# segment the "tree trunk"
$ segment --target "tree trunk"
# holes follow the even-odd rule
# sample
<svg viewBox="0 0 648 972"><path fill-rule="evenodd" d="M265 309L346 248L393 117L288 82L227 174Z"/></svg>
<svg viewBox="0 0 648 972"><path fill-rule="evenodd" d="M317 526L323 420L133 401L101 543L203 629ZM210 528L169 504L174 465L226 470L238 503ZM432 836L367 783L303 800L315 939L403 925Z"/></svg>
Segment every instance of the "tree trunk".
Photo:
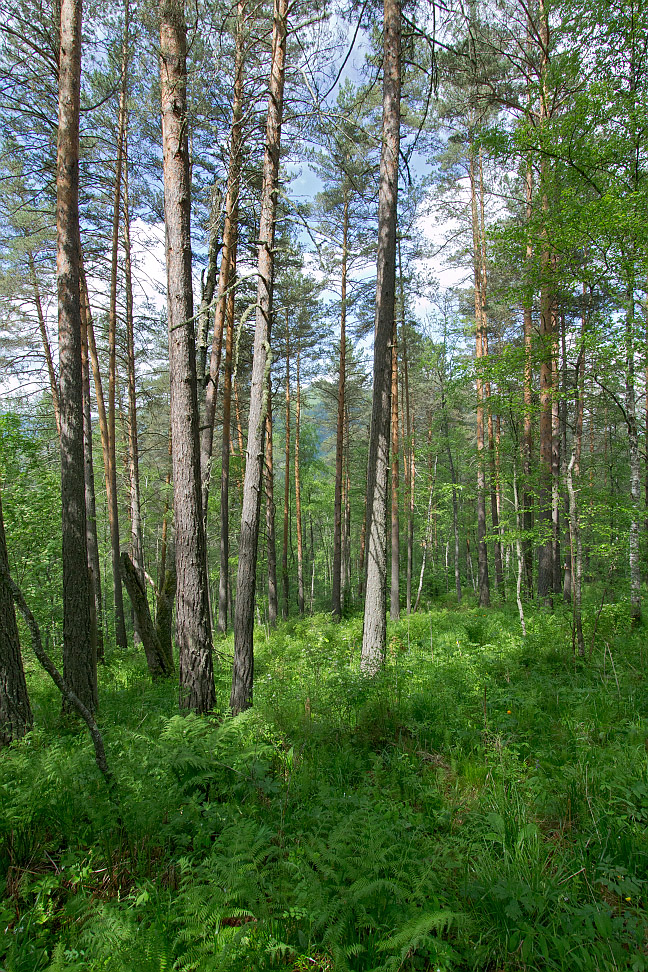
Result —
<svg viewBox="0 0 648 972"><path fill-rule="evenodd" d="M398 620L400 616L400 596L399 579L400 557L399 504L399 429L398 406L398 356L396 315L394 315L391 350L391 418L390 423L391 445L391 571L390 594L390 620Z"/></svg>
<svg viewBox="0 0 648 972"><path fill-rule="evenodd" d="M43 310L39 284L32 250L27 251L28 265L34 293L34 298L44 354L46 360L56 426L59 437L61 432L60 418L59 386L54 365Z"/></svg>
<svg viewBox="0 0 648 972"><path fill-rule="evenodd" d="M245 41L244 25L246 0L238 0L233 105L230 139L230 151L222 251L214 319L214 330L210 361L210 366L205 398L205 410L201 438L201 466L203 514L207 517L215 415L218 387L223 330L226 317L228 287L234 286L237 242L242 143L243 93Z"/></svg>
<svg viewBox="0 0 648 972"><path fill-rule="evenodd" d="M476 420L477 442L477 514L479 607L489 607L490 597L488 563L488 553L486 539L486 495L484 417L484 383L482 373L482 365L485 355L485 325L482 298L482 285L481 252L477 209L474 152L471 140L470 153L470 174L473 239L474 292L476 325L476 350L477 364L476 385L477 405Z"/></svg>
<svg viewBox="0 0 648 972"><path fill-rule="evenodd" d="M337 413L335 481L332 593L332 613L334 620L340 620L342 614L343 534L342 514L344 431L345 411L346 343L347 246L348 242L349 208L348 189L345 184L342 233L341 301L340 322L340 344Z"/></svg>
<svg viewBox="0 0 648 972"><path fill-rule="evenodd" d="M295 508L297 543L298 602L299 615L303 615L305 607L304 590L303 557L303 539L301 505L300 454L300 427L301 405L300 364L300 347L298 343L296 363L296 404L295 427L294 469L295 487Z"/></svg>
<svg viewBox="0 0 648 972"><path fill-rule="evenodd" d="M229 553L229 494L231 439L232 362L235 298L233 286L235 273L235 255L234 253L227 307L227 319L223 384L223 417L221 463L220 528L220 556L219 589L218 630L223 634L227 633L228 621Z"/></svg>
<svg viewBox="0 0 648 972"><path fill-rule="evenodd" d="M169 660L165 655L159 640L156 629L151 617L145 587L134 564L128 554L124 552L121 556L122 577L132 605L136 620L137 627L145 652L149 673L154 681L166 676L173 674L173 663L169 668Z"/></svg>
<svg viewBox="0 0 648 972"><path fill-rule="evenodd" d="M182 0L164 0L161 10L160 50L164 185L170 374L170 405L174 494L175 555L177 579L177 632L180 672L180 704L199 713L210 711L215 703L205 535L200 490L200 463L190 239L190 207L191 195L187 133L186 88L186 30Z"/></svg>
<svg viewBox="0 0 648 972"><path fill-rule="evenodd" d="M114 591L115 631L117 646L125 651L128 647L126 633L120 562L120 537L119 530L116 467L116 399L117 365L116 351L118 250L121 204L121 188L126 115L127 78L129 43L129 8L127 0L125 10L125 32L122 51L121 86L118 113L115 180L113 206L110 289L108 320L108 432L110 503L111 508L110 523L111 548Z"/></svg>
<svg viewBox="0 0 648 972"><path fill-rule="evenodd" d="M92 428L89 372L87 319L84 309L85 302L81 299L80 308L82 363L82 393L84 436L84 477L86 508L86 538L91 588L91 595L94 605L92 614L97 660L104 660L103 610L101 583L101 570L97 532L96 500L93 455Z"/></svg>
<svg viewBox="0 0 648 972"><path fill-rule="evenodd" d="M285 329L286 347L285 412L285 441L284 484L283 534L282 559L283 618L287 620L289 613L289 583L288 560L289 524L290 474L290 446L291 424L290 397L290 350L288 312L286 307L286 325Z"/></svg>
<svg viewBox="0 0 648 972"><path fill-rule="evenodd" d="M134 567L140 580L144 585L144 560L140 492L138 431L137 422L136 374L135 359L131 246L127 144L124 145L124 239L125 263L127 373L128 395L128 419L130 502L131 536L131 555Z"/></svg>
<svg viewBox="0 0 648 972"><path fill-rule="evenodd" d="M273 428L272 423L272 404L271 395L269 391L268 402L268 411L266 419L266 452L265 475L267 551L268 585L268 622L271 629L276 627L278 616L278 595L276 561L275 505L274 500Z"/></svg>
<svg viewBox="0 0 648 972"><path fill-rule="evenodd" d="M233 713L238 713L252 705L254 660L253 651L253 633L258 539L264 456L265 417L267 412L268 378L271 361L270 338L274 261L274 245L285 68L288 0L274 0L272 57L264 161L258 253L258 285L246 463L238 565L234 639L235 645L233 676L230 706Z"/></svg>
<svg viewBox="0 0 648 972"><path fill-rule="evenodd" d="M2 511L2 505L0 496L0 750L14 740L22 737L32 728L33 718L29 701L20 648L19 635L15 613L13 596L4 576L9 573L9 567Z"/></svg>
<svg viewBox="0 0 648 972"><path fill-rule="evenodd" d="M68 686L92 714L97 703L96 649L93 638L90 577L88 567L86 529L79 266L79 133L81 46L81 0L61 0L61 14L59 76L59 113L57 155L57 273L61 431L61 470L64 676Z"/></svg>
<svg viewBox="0 0 648 972"><path fill-rule="evenodd" d="M387 539L386 530L389 466L391 398L391 358L389 345L392 336L395 302L397 200L398 196L398 166L400 134L401 56L401 21L400 0L384 0L383 113L379 193L376 312L375 316L372 417L370 437L367 494L367 574L361 666L365 674L375 673L382 665L386 650L386 623Z"/></svg>

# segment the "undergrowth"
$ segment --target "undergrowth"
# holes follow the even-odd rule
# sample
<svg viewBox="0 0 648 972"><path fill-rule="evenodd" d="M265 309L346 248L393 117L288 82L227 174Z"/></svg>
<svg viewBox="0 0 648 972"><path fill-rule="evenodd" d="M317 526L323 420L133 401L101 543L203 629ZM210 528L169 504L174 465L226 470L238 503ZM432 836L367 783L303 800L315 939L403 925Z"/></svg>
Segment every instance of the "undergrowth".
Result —
<svg viewBox="0 0 648 972"><path fill-rule="evenodd" d="M226 715L230 670L223 660L216 679L221 711L208 718L178 715L173 685L150 685L140 656L112 657L100 674L101 721L120 796L119 820L106 794L86 737L74 723L61 722L59 700L37 671L29 672L37 729L0 757L0 969L12 972L68 970L214 972L280 969L321 972L620 970L648 970L646 906L648 894L648 696L644 676L645 629L633 630L625 604L611 604L602 610L591 659L572 657L569 615L533 612L524 641L513 608L436 610L390 625L385 672L371 681L359 675L360 618L333 625L325 615L287 622L274 633L257 632L255 707L234 720ZM231 640L218 647L226 658Z"/></svg>

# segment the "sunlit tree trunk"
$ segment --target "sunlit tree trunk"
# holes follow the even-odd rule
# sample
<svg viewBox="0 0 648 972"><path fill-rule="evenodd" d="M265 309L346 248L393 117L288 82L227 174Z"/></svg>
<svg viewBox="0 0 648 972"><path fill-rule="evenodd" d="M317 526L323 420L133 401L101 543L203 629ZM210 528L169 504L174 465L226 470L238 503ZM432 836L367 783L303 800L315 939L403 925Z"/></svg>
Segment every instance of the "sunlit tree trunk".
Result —
<svg viewBox="0 0 648 972"><path fill-rule="evenodd" d="M392 334L395 304L396 238L400 128L401 62L401 13L399 0L384 0L383 102L382 142L379 190L376 317L375 316L372 417L370 436L367 493L367 572L361 668L367 675L376 672L382 664L386 653L387 517L391 400L391 356L389 347Z"/></svg>
<svg viewBox="0 0 648 972"><path fill-rule="evenodd" d="M236 263L242 142L243 96L245 39L244 28L246 0L239 0L237 7L237 20L234 87L230 141L230 152L222 251L214 318L214 331L209 372L205 396L205 406L201 437L201 464L203 512L206 520L208 506L214 425L218 387L223 331L226 319L227 295L228 286L233 286L235 275L232 271Z"/></svg>
<svg viewBox="0 0 648 972"><path fill-rule="evenodd" d="M61 0L59 79L59 107L57 157L57 270L61 439L61 468L64 676L68 686L91 713L97 706L96 648L93 637L90 577L87 559L80 301L79 186L79 131L81 52L81 0Z"/></svg>
<svg viewBox="0 0 648 972"><path fill-rule="evenodd" d="M97 660L104 659L103 612L100 563L97 530L96 499L93 454L91 407L89 366L87 317L82 287L80 305L82 362L82 390L84 437L84 474L86 509L86 537L91 587L91 593L94 606L93 615L94 636L96 643Z"/></svg>
<svg viewBox="0 0 648 972"><path fill-rule="evenodd" d="M268 384L270 362L270 335L274 262L274 245L285 68L288 0L275 0L273 18L273 34L270 91L266 129L258 255L258 285L246 463L238 565L234 639L235 645L232 688L230 702L231 712L239 712L252 705L254 660L253 651L253 635L258 539L264 456L265 417L267 412Z"/></svg>
<svg viewBox="0 0 648 972"><path fill-rule="evenodd" d="M230 280L230 292L228 296L224 370L223 379L223 416L221 462L220 523L220 561L219 584L218 629L221 633L226 633L228 625L229 557L229 514L230 510L229 493L231 442L232 359L235 303L233 285L235 272L235 262L233 262Z"/></svg>
<svg viewBox="0 0 648 972"><path fill-rule="evenodd" d="M117 646L123 650L127 650L127 644L120 561L120 541L116 465L116 405L117 359L116 354L118 253L121 200L121 191L126 114L127 79L129 40L129 8L127 0L125 10L125 24L121 70L121 84L117 124L116 164L113 203L112 236L110 275L110 291L108 317L108 438L109 460L109 517L114 595L115 633Z"/></svg>
<svg viewBox="0 0 648 972"><path fill-rule="evenodd" d="M27 256L30 277L34 293L34 299L43 349L47 367L56 426L60 438L60 420L59 387L50 346L43 309L39 283L36 271L33 253L29 249Z"/></svg>
<svg viewBox="0 0 648 972"><path fill-rule="evenodd" d="M215 704L205 536L200 487L200 463L191 263L190 220L191 195L187 131L186 82L186 29L183 0L164 0L161 9L160 48L162 121L170 377L170 404L174 493L174 525L177 580L177 621L176 626L180 665L180 701L182 706L197 712L209 712Z"/></svg>

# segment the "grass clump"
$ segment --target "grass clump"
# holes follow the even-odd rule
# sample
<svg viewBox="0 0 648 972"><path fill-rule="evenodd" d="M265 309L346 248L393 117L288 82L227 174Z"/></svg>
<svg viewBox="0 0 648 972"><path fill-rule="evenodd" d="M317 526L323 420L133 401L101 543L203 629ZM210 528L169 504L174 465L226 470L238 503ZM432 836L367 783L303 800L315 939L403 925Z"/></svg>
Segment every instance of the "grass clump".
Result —
<svg viewBox="0 0 648 972"><path fill-rule="evenodd" d="M30 673L39 727L0 759L0 967L10 972L160 970L304 970L350 972L613 970L647 969L646 910L648 867L648 698L642 666L645 632L632 630L622 604L602 611L592 659L573 659L568 615L530 614L525 642L513 610L440 609L390 625L385 671L370 681L359 674L360 619L333 625L325 615L291 622L272 633L258 632L255 707L237 718L178 716L173 685L150 686L140 657L111 659L101 675L101 722L122 801L117 821L86 740L76 727L60 725L57 698L36 672ZM220 705L224 714L230 673L225 663L216 678Z"/></svg>

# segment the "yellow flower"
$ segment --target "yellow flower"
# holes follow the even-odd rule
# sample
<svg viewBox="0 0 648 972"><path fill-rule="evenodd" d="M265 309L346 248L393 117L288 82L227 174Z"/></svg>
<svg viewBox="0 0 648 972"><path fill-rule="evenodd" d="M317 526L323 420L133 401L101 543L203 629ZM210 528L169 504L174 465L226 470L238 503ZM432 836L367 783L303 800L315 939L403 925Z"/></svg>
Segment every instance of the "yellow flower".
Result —
<svg viewBox="0 0 648 972"><path fill-rule="evenodd" d="M631 897L627 897L624 899L628 902L631 902Z"/></svg>
<svg viewBox="0 0 648 972"><path fill-rule="evenodd" d="M507 710L507 714L511 714L511 710Z"/></svg>

